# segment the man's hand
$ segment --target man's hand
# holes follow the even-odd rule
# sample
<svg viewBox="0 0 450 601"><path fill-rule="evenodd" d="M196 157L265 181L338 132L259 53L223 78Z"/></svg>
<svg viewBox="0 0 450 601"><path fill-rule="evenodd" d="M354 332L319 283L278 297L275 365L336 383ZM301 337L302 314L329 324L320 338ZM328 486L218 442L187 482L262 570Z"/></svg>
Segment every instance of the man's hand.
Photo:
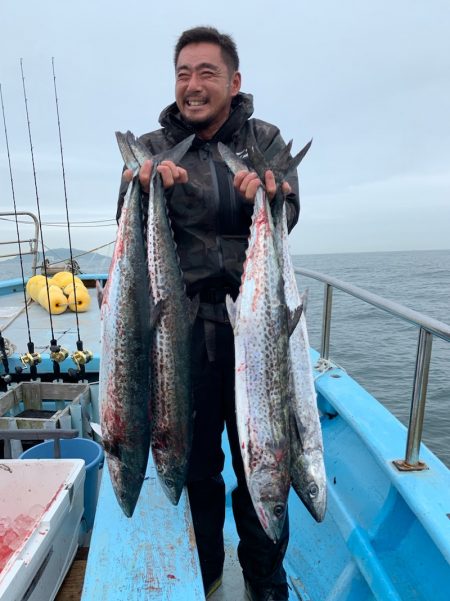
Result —
<svg viewBox="0 0 450 601"><path fill-rule="evenodd" d="M157 171L161 176L164 188L167 189L176 184L180 184L187 183L188 177L187 171L184 168L177 166L171 161L166 160L161 162L157 167ZM147 160L142 165L139 171L139 177L142 188L144 192L148 193L153 166L153 162L151 160ZM124 171L122 176L125 181L130 182L133 176L133 172L130 168Z"/></svg>
<svg viewBox="0 0 450 601"><path fill-rule="evenodd" d="M255 172L241 171L235 174L234 182L234 186L248 202L253 203L255 199L257 190L261 184L261 181ZM277 187L274 176L272 171L267 170L265 174L265 184L266 194L271 202L275 196ZM283 182L281 187L284 194L289 194L291 191L291 187L287 182Z"/></svg>

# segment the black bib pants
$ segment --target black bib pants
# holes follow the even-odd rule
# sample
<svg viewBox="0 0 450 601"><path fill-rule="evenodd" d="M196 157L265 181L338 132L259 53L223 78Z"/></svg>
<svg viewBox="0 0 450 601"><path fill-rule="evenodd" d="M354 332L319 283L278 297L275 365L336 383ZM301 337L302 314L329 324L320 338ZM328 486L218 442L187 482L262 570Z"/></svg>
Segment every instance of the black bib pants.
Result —
<svg viewBox="0 0 450 601"><path fill-rule="evenodd" d="M223 302L214 306L202 304L193 329L192 358L195 414L193 444L187 485L203 579L205 588L222 573L224 558L223 530L225 517L225 485L221 475L224 465L224 454L221 447L221 435L226 424L232 459L233 468L237 478L237 486L232 493L232 506L239 538L238 555L245 579L256 584L276 584L284 582L286 577L282 564L288 543L289 529L287 516L281 539L276 545L265 533L259 522L248 491L241 455L236 423L234 389L234 342L232 328L226 317L226 308ZM211 311L220 321L220 314L225 316L220 322L201 318L202 314L211 317Z"/></svg>

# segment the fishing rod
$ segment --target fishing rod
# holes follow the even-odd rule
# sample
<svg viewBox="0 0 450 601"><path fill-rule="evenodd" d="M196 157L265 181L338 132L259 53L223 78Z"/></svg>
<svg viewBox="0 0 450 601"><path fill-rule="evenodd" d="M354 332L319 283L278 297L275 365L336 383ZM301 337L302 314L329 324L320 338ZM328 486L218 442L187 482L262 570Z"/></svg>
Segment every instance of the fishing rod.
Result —
<svg viewBox="0 0 450 601"><path fill-rule="evenodd" d="M60 367L59 363L65 359L64 354L59 347L55 338L53 324L50 299L44 243L38 189L33 147L31 133L31 126L29 117L28 104L23 67L23 60L21 57L20 62L24 100L28 129L28 133L32 165L35 191L41 242L44 271L46 282L45 281L46 288L51 334L50 349L51 353L50 356L53 362L53 372L58 379L60 375Z"/></svg>
<svg viewBox="0 0 450 601"><path fill-rule="evenodd" d="M37 371L36 364L41 362L41 358L39 354L35 352L34 343L32 342L28 309L28 305L26 297L26 289L23 264L23 259L19 229L14 183L12 169L6 121L6 115L4 105L2 87L0 83L0 96L5 136L11 187L16 227L17 238L19 253L22 282L28 335L28 353L21 356L21 361L24 366L29 366L32 379L36 379L37 375ZM0 335L0 351L2 355L2 360L6 374L9 374L9 366L3 337Z"/></svg>
<svg viewBox="0 0 450 601"><path fill-rule="evenodd" d="M71 356L72 359L77 366L78 373L84 378L85 372L85 364L89 362L93 357L93 352L83 349L83 342L80 336L80 330L78 312L78 305L74 269L72 246L67 191L64 161L59 106L57 91L54 58L52 56L52 66L54 90L56 112L58 127L59 140L62 174L64 193L69 246L73 288L75 307L75 311L78 339L76 343L77 349Z"/></svg>

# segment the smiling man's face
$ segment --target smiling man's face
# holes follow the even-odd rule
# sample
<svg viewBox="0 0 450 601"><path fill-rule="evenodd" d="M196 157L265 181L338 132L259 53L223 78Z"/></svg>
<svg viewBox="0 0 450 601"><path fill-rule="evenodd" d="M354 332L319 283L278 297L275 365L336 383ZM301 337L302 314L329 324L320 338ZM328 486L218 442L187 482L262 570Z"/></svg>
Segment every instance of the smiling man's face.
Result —
<svg viewBox="0 0 450 601"><path fill-rule="evenodd" d="M175 93L177 105L184 120L192 126L201 138L210 140L228 118L233 97L240 91L241 79L239 72L230 72L229 68L223 59L220 47L212 43L201 42L186 45L179 54L176 66L176 82Z"/></svg>

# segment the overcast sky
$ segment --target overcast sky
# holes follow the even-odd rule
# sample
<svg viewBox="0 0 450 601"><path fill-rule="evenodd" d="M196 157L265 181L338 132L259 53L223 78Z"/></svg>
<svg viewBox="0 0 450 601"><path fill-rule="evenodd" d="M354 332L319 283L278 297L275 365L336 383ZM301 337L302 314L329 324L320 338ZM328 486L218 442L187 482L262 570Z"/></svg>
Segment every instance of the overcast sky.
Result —
<svg viewBox="0 0 450 601"><path fill-rule="evenodd" d="M293 138L295 153L312 137L314 144L299 170L302 210L299 223L291 235L291 251L296 254L449 248L450 204L450 6L449 0L288 0L165 2L110 1L0 0L0 71L18 210L37 211L19 60L23 60L42 221L63 221L65 210L51 61L55 56L55 63L70 217L74 222L114 219L122 163L113 132L129 129L138 135L158 127L159 112L174 99L172 52L177 38L182 31L194 25L212 25L234 37L241 57L242 90L254 94L255 116L278 125L285 140ZM115 239L115 226L72 229L73 246L88 249ZM0 211L11 210L12 200L3 125L0 132ZM67 246L67 229L44 227L44 240L47 246ZM4 238L4 222L0 222L0 238Z"/></svg>

